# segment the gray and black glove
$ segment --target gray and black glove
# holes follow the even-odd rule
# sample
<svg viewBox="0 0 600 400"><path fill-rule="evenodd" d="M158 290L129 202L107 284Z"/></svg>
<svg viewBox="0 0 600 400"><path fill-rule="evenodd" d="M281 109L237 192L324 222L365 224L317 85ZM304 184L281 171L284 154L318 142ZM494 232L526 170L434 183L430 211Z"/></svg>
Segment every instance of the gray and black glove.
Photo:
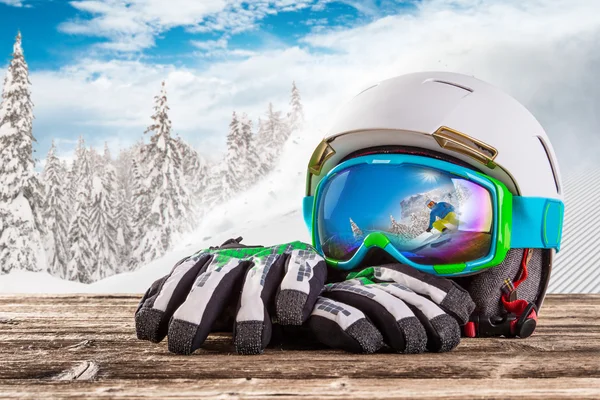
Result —
<svg viewBox="0 0 600 400"><path fill-rule="evenodd" d="M326 279L327 267L322 257L309 245L299 242L270 247L240 245L239 239L226 241L222 246L201 251L179 262L168 275L156 281L145 294L135 314L137 337L159 343L168 335L168 347L171 352L189 355L202 346L217 321L225 318L228 310L233 309L233 340L237 352L241 354L260 354L270 342L272 333L272 319L282 325L301 325L309 318Z"/></svg>
<svg viewBox="0 0 600 400"><path fill-rule="evenodd" d="M395 351L403 353L439 352L450 351L459 344L461 335L460 325L464 325L468 320L475 307L469 293L451 280L421 272L409 266L400 264L389 264L381 266L367 268L358 273L350 274L348 280L342 282L328 284L318 301L308 323L314 333L321 342L335 348L341 348L348 351L372 353L378 350L386 344Z"/></svg>

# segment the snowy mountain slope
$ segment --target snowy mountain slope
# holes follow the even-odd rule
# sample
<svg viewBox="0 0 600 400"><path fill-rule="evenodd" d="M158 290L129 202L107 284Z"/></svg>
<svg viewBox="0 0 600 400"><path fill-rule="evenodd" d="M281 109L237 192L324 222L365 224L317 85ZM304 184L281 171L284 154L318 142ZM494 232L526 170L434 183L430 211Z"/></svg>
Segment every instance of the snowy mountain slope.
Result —
<svg viewBox="0 0 600 400"><path fill-rule="evenodd" d="M112 276L88 285L76 282L61 281L45 273L29 273L21 271L0 276L0 293L137 293L144 292L153 281L168 273L174 264L182 258L200 249L223 243L227 239L242 236L245 244L271 245L298 240L308 242L310 239L304 224L301 211L301 202L304 194L306 162L319 138L313 140L301 133L296 136L291 137L283 151L278 167L255 186L223 204L216 206L198 222L193 233L183 235L174 242L179 243L171 252L135 271Z"/></svg>
<svg viewBox="0 0 600 400"><path fill-rule="evenodd" d="M197 240L190 239L187 244L181 246L176 250L135 271L112 276L88 285L82 283L62 280L45 273L37 273L19 270L14 271L9 274L0 276L0 293L143 293L157 279L167 274L176 262L200 249L219 244L232 237L243 236L245 244L275 244L298 240L308 241L308 236L298 206L297 209L264 221L257 219L251 224L242 227L234 226L220 232L209 238L196 235Z"/></svg>

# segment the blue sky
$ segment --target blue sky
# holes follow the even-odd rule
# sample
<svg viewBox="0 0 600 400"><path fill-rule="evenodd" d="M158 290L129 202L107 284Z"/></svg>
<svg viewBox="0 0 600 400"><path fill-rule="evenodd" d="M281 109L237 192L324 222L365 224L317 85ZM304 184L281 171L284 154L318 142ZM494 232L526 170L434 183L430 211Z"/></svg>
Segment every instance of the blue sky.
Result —
<svg viewBox="0 0 600 400"><path fill-rule="evenodd" d="M28 0L0 0L0 65L8 64L15 33L21 30L26 57L32 76L37 72L63 74L71 68L90 62L99 63L124 62L153 67L177 68L198 71L206 70L216 63L242 60L265 51L281 50L296 46L311 47L308 43L299 42L308 35L325 31L333 32L366 24L391 13L406 12L415 7L412 1L305 0L298 2L284 0L239 2L235 1L206 1L206 7L189 6L191 2L180 1L168 8L169 2L151 1L120 2L111 0L91 1ZM91 136L93 145L98 146L103 136L109 140L117 136L131 136L132 129L111 125L110 129L87 124L83 129L80 122L64 121L57 125L56 120L48 119L36 109L36 136L41 154L45 152L54 137L71 149L78 135ZM92 70L85 79L89 82L102 77L102 72ZM82 109L79 117L86 117L87 111ZM125 146L133 142L132 138L120 145ZM33 80L35 97L36 82ZM327 49L314 49L323 52Z"/></svg>
<svg viewBox="0 0 600 400"><path fill-rule="evenodd" d="M59 155L69 160L79 134L90 145L101 149L106 141L115 152L140 140L151 119L153 96L159 91L161 81L166 81L174 132L195 146L205 157L217 157L223 150L231 112L247 113L255 124L270 102L285 114L292 80L299 86L310 127L306 134L313 142L322 137L338 107L363 88L388 77L421 70L448 70L477 76L508 91L530 109L547 130L562 161L571 162L595 158L594 150L599 144L595 105L600 103L600 89L594 83L600 64L600 3L587 0L420 0L409 1L393 0L204 0L200 1L178 0L0 0L0 77L4 75L17 31L22 31L25 56L30 67L38 156L43 159L53 138L57 142Z"/></svg>
<svg viewBox="0 0 600 400"><path fill-rule="evenodd" d="M216 58L231 56L222 52L211 52L210 48L220 49L215 42L226 40L228 50L258 51L297 45L299 40L311 32L322 32L365 24L385 15L406 11L414 8L414 1L316 1L310 0L296 10L289 10L284 6L278 6L273 1L266 7L268 14L256 12L245 25L237 27L239 32L229 33L227 27L214 27L202 22L202 18L210 18L225 12L200 13L196 23L190 24L186 21L152 24L157 31L151 35L153 39L153 44L140 44L133 49L125 51L114 51L102 47L115 41L111 33L98 28L95 32L77 32L66 24L77 23L83 25L91 24L93 20L107 14L83 10L76 4L95 3L90 1L30 0L0 0L0 49L4 49L2 59L5 63L10 57L10 51L16 31L20 30L24 37L23 44L27 52L27 60L31 69L58 69L91 53L101 59L142 59L147 62L195 67L199 64L207 63ZM248 9L248 5L244 3L241 8Z"/></svg>

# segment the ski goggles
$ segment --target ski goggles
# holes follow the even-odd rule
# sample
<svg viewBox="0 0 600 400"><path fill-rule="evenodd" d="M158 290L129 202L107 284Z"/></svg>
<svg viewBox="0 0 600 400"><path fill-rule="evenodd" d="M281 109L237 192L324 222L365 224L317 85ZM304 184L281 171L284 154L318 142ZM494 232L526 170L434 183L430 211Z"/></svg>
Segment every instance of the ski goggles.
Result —
<svg viewBox="0 0 600 400"><path fill-rule="evenodd" d="M444 276L458 276L471 274L501 264L510 248L542 248L560 250L564 206L561 200L547 198L515 196L498 180L468 168L444 161L422 156L401 154L379 154L358 157L342 162L325 175L318 184L313 195L304 197L304 219L312 235L313 246L323 255L329 265L346 271L358 267L371 248L380 248L400 262L429 273Z"/></svg>

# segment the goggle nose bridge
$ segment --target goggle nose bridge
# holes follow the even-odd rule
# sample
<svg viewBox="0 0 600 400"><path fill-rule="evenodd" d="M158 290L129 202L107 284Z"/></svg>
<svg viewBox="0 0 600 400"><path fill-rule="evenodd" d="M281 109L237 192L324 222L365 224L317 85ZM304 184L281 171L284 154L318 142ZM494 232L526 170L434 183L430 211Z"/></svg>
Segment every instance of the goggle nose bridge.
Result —
<svg viewBox="0 0 600 400"><path fill-rule="evenodd" d="M383 249L391 242L384 233L380 232L373 232L368 234L365 238L363 242L364 246L368 249L373 247L377 247Z"/></svg>

